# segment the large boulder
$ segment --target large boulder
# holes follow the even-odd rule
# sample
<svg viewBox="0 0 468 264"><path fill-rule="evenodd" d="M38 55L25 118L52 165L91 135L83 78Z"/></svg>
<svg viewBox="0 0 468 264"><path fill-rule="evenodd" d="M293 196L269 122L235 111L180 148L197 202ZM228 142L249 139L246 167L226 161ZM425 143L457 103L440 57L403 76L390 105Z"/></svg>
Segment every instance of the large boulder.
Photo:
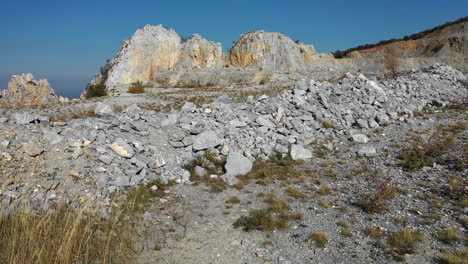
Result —
<svg viewBox="0 0 468 264"><path fill-rule="evenodd" d="M0 106L14 108L18 107L31 106L37 106L55 103L59 103L59 97L57 97L54 91L50 86L46 79L40 80L36 80L32 74L28 73L28 74L17 75L13 75L8 85L8 89L0 92Z"/></svg>
<svg viewBox="0 0 468 264"><path fill-rule="evenodd" d="M283 34L274 32L252 31L242 36L229 51L229 61L233 66L245 68L246 67L262 71L268 71L286 73L304 73L306 70L306 64L301 54L299 46L287 36Z"/></svg>
<svg viewBox="0 0 468 264"><path fill-rule="evenodd" d="M160 68L165 69L171 69L178 62L182 49L181 42L181 38L174 30L165 28L161 25L153 26L147 24L144 28L138 29L130 39L124 41L115 58L109 64L109 70L107 79L105 83L109 91L125 88L125 86L138 81L147 81L151 79L154 72Z"/></svg>

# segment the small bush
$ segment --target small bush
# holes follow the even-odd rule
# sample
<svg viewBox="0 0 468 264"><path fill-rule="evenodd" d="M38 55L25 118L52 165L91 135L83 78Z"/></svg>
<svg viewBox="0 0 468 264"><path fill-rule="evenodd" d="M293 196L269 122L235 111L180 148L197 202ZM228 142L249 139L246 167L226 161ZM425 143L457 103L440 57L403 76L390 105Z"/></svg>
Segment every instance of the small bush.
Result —
<svg viewBox="0 0 468 264"><path fill-rule="evenodd" d="M101 82L97 84L90 84L86 87L85 96L87 99L97 97L107 96L107 88L104 82Z"/></svg>
<svg viewBox="0 0 468 264"><path fill-rule="evenodd" d="M140 82L134 82L136 83L132 83L130 87L129 87L127 92L133 94L140 94L145 92L144 89L145 88L143 84Z"/></svg>
<svg viewBox="0 0 468 264"><path fill-rule="evenodd" d="M416 248L420 242L422 242L424 238L424 234L420 231L403 230L403 231L396 232L390 235L388 243L392 248L394 252L400 255L411 254L415 252Z"/></svg>
<svg viewBox="0 0 468 264"><path fill-rule="evenodd" d="M282 229L285 229L289 227L288 221L288 217L283 215L277 216L273 215L273 213L269 210L251 210L248 216L243 216L236 220L233 226L236 228L242 227L244 231L258 230L261 231L270 231Z"/></svg>
<svg viewBox="0 0 468 264"><path fill-rule="evenodd" d="M321 232L314 232L316 233L312 233L309 237L310 240L314 241L316 246L319 247L325 247L328 243L328 239L326 234Z"/></svg>
<svg viewBox="0 0 468 264"><path fill-rule="evenodd" d="M417 147L413 147L403 151L401 155L403 167L411 171L415 171L427 166L429 166L433 163L433 159L431 157L427 156L425 151Z"/></svg>
<svg viewBox="0 0 468 264"><path fill-rule="evenodd" d="M397 53L395 48L389 48L383 59L383 63L385 67L391 74L393 78L397 77L397 74L399 66L399 60L397 56Z"/></svg>
<svg viewBox="0 0 468 264"><path fill-rule="evenodd" d="M460 240L460 233L458 229L454 227L443 230L439 230L437 234L438 235L438 239L445 243L450 244L454 243Z"/></svg>
<svg viewBox="0 0 468 264"><path fill-rule="evenodd" d="M374 171L370 181L367 187L364 192L359 194L359 198L356 204L359 207L364 211L368 213L379 213L386 210L389 202L391 199L395 198L397 194L394 186L388 181L390 180L383 179L379 176L377 171Z"/></svg>

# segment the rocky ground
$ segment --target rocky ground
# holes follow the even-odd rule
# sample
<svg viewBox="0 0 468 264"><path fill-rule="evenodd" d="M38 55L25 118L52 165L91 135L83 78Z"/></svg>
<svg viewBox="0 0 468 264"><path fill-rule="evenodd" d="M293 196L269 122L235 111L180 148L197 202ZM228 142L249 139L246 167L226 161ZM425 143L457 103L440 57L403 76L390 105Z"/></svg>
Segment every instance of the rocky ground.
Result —
<svg viewBox="0 0 468 264"><path fill-rule="evenodd" d="M467 75L441 64L392 79L380 81L350 74L335 82L300 80L260 85L258 89L238 87L220 92L212 87L153 89L142 95L128 95L68 103L39 109L3 110L0 127L1 176L0 207L10 209L20 203L50 211L60 204L77 207L88 203L104 217L108 214L115 194L130 191L140 185L153 191L170 184L142 210L140 226L141 235L139 263L150 263L379 263L405 261L412 263L436 263L447 253L464 247L466 232L466 121Z"/></svg>

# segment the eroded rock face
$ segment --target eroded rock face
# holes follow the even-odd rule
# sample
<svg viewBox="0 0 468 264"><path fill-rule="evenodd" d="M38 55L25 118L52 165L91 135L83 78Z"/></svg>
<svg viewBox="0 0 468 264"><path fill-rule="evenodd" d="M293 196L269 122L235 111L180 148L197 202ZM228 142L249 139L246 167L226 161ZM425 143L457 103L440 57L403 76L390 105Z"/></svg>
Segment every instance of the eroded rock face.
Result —
<svg viewBox="0 0 468 264"><path fill-rule="evenodd" d="M222 61L223 56L221 44L212 42L202 38L199 34L195 34L182 44L182 53L180 59L180 63L181 67L188 68L210 68L219 67Z"/></svg>
<svg viewBox="0 0 468 264"><path fill-rule="evenodd" d="M13 108L27 106L36 106L48 104L55 103L59 102L59 97L57 97L54 91L50 86L46 79L40 80L36 80L32 74L28 73L28 74L17 75L13 75L8 85L8 89L1 92L0 95L0 106Z"/></svg>
<svg viewBox="0 0 468 264"><path fill-rule="evenodd" d="M233 66L245 68L246 67L263 71L268 71L288 73L302 73L306 71L306 66L298 45L287 36L280 33L257 31L253 31L242 36L240 40L236 42L229 52L229 61Z"/></svg>
<svg viewBox="0 0 468 264"><path fill-rule="evenodd" d="M109 90L115 90L119 85L126 84L130 84L139 81L146 81L151 79L152 74L160 68L167 69L171 69L178 61L180 57L182 49L181 42L181 38L174 30L165 28L161 25L154 26L148 25L141 29L137 30L134 35L123 43L116 57L110 63L110 68L107 80L106 85Z"/></svg>

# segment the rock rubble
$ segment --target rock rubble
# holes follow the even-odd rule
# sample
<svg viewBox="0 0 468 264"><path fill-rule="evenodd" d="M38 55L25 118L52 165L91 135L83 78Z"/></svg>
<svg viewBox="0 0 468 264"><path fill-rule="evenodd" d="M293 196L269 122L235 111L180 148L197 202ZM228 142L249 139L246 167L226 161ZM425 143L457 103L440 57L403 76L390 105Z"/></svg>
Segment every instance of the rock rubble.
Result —
<svg viewBox="0 0 468 264"><path fill-rule="evenodd" d="M228 184L235 184L238 176L250 172L254 159L267 159L276 152L290 155L295 159L309 159L320 144L332 150L339 143L339 139L352 140L358 144L353 148L357 155L367 156L378 155L381 151L366 142L365 132L393 122L410 122L414 112L420 110L427 105L444 106L450 101L466 97L467 91L460 81L467 81L467 75L441 64L394 79L382 81L371 80L362 75L356 76L349 74L339 83L318 82L310 79L296 82L294 88L275 96L249 97L247 101L240 103L225 103L217 102L199 107L187 105L180 110L168 113L143 110L133 105L121 112L113 111L111 105L100 104L96 109L97 117L70 120L65 126L51 126L47 118L26 113L17 114L2 123L2 130L10 132L0 134L0 147L4 164L8 164L3 170L4 177L16 177L19 181L2 187L0 194L1 205L9 207L16 200L25 200L49 209L59 200L73 206L78 203L76 197L94 200L96 206L107 206L110 202L110 195L117 190L159 179L163 182L173 181L190 184L189 173L182 167L209 150L214 157L227 159L224 175L217 175ZM20 168L25 161L36 165L33 172ZM196 168L197 174L205 174L207 168ZM52 191L56 198L50 199ZM16 134L10 131L24 131Z"/></svg>

